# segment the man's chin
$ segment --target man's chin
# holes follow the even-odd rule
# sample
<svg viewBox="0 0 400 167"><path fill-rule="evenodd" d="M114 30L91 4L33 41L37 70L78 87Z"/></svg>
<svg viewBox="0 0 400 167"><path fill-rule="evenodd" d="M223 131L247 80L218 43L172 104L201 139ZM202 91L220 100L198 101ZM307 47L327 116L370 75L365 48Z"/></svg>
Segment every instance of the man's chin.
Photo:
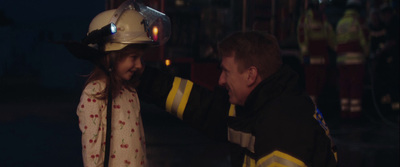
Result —
<svg viewBox="0 0 400 167"><path fill-rule="evenodd" d="M232 104L237 105L237 101L231 98L229 98L229 102Z"/></svg>
<svg viewBox="0 0 400 167"><path fill-rule="evenodd" d="M230 103L234 105L240 106L244 106L244 103L239 102L237 99L232 99L230 96L229 101Z"/></svg>

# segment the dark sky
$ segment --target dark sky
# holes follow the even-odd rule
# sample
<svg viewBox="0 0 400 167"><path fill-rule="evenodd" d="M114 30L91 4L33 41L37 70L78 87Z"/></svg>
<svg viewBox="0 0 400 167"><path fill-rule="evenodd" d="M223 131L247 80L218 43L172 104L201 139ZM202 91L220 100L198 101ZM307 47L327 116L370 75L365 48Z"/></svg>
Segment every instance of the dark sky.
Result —
<svg viewBox="0 0 400 167"><path fill-rule="evenodd" d="M36 1L28 0L0 0L0 11L3 11L7 18L11 18L15 23L20 24L30 23L35 22L46 21L59 18L80 16L87 17L93 17L105 9L105 0L34 0Z"/></svg>
<svg viewBox="0 0 400 167"><path fill-rule="evenodd" d="M52 43L51 41L66 40L79 40L83 38L87 31L88 26L92 18L101 12L105 10L105 0L34 0L0 0L0 11L3 16L3 20L11 20L12 24L9 26L0 27L0 49L2 53L0 56L0 76L10 76L7 78L16 78L18 82L26 83L25 76L33 76L41 86L63 88L75 87L79 85L76 81L78 75L85 74L88 72L80 68L86 68L87 64L75 58L61 45ZM6 79L5 85L10 84L13 79Z"/></svg>

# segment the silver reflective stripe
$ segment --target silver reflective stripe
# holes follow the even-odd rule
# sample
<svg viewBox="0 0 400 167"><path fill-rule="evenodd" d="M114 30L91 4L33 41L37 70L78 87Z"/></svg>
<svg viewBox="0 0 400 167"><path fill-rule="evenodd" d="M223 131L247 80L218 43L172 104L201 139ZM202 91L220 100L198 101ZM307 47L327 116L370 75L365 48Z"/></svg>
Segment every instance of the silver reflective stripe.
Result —
<svg viewBox="0 0 400 167"><path fill-rule="evenodd" d="M250 167L251 165L251 160L249 156L245 156L245 161L247 166Z"/></svg>
<svg viewBox="0 0 400 167"><path fill-rule="evenodd" d="M181 79L181 80L178 90L175 95L175 97L172 104L171 112L173 115L177 115L178 108L182 99L184 92L186 87L187 81L186 79Z"/></svg>
<svg viewBox="0 0 400 167"><path fill-rule="evenodd" d="M247 155L245 155L244 164L241 166L246 167L256 167L256 163L254 159Z"/></svg>
<svg viewBox="0 0 400 167"><path fill-rule="evenodd" d="M350 52L348 53L343 54L339 55L338 55L337 59L337 63L340 64L349 64L347 65L354 64L360 64L364 62L364 56L365 58L364 54L356 52Z"/></svg>
<svg viewBox="0 0 400 167"><path fill-rule="evenodd" d="M273 155L273 156L269 158L262 163L256 166L259 167L266 167L272 164L273 163L278 163L287 167L301 167L301 165L299 165L289 160Z"/></svg>
<svg viewBox="0 0 400 167"><path fill-rule="evenodd" d="M165 103L166 111L176 116L181 119L183 119L183 114L187 104L191 91L193 87L193 83L189 80L183 79L175 76L172 87L169 93Z"/></svg>
<svg viewBox="0 0 400 167"><path fill-rule="evenodd" d="M253 135L251 133L247 133L239 131L233 129L228 127L228 141L232 142L233 143L237 144L245 148L246 148L253 153L255 153L254 148L255 140L255 136L251 136Z"/></svg>
<svg viewBox="0 0 400 167"><path fill-rule="evenodd" d="M325 58L323 57L311 57L310 60L310 64L325 64Z"/></svg>

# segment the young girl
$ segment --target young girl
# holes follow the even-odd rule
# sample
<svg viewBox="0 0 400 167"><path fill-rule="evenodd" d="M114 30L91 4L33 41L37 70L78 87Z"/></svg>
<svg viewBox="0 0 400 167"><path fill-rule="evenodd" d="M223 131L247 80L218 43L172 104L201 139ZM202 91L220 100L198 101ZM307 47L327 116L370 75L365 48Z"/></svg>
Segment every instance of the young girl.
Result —
<svg viewBox="0 0 400 167"><path fill-rule="evenodd" d="M141 4L138 4L134 1L128 0L121 5L118 9L108 10L97 15L90 24L88 36L83 41L84 44L92 47L98 50L97 54L77 54L74 56L79 56L92 61L96 66L88 78L81 96L80 102L77 108L77 114L79 118L79 126L82 133L82 146L83 162L85 167L96 166L110 166L114 167L129 166L137 167L140 166L147 166L145 142L143 126L140 111L139 99L135 88L137 84L138 73L142 70L142 66L141 59L145 53L146 48L150 45L165 43L169 38L170 23L168 17L161 13ZM78 49L73 53L94 53L92 48L87 52ZM157 31L151 31L151 29L157 29Z"/></svg>
<svg viewBox="0 0 400 167"><path fill-rule="evenodd" d="M129 45L119 51L114 51L109 53L101 60L101 64L107 67L113 67L108 76L101 68L96 67L87 80L85 88L81 96L80 102L78 106L77 113L79 117L79 126L82 132L83 161L85 166L97 166L104 162L106 138L107 98L110 89L112 93L112 124L110 150L110 163L113 166L143 166L146 162L146 156L144 132L140 114L140 106L138 97L135 88L135 81L132 79L136 72L142 68L141 59L144 53L145 46L141 45ZM111 64L107 62L115 62Z"/></svg>

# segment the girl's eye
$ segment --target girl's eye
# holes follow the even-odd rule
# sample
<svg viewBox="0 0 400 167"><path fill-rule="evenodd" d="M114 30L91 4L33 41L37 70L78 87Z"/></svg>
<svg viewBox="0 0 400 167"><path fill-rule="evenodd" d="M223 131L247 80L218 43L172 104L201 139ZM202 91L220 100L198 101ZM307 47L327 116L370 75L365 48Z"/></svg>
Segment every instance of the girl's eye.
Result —
<svg viewBox="0 0 400 167"><path fill-rule="evenodd" d="M134 54L132 54L128 56L132 59L136 59L138 56Z"/></svg>

